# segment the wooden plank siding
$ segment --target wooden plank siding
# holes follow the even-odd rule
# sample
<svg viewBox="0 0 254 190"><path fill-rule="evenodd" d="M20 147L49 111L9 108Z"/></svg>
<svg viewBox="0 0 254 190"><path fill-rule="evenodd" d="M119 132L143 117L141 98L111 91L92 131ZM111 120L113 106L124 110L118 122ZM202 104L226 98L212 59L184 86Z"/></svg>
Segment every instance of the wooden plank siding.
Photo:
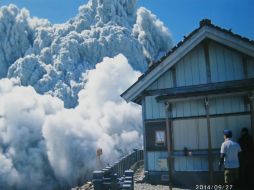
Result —
<svg viewBox="0 0 254 190"><path fill-rule="evenodd" d="M145 111L146 105L145 101L145 97L142 97L142 116L143 132L143 143L144 149L143 147L144 152L143 150L144 165L144 170L146 171L148 167L148 165L147 160L148 162L146 151L146 146L147 148L146 142L146 138L144 138L148 135L146 134L145 119L146 115Z"/></svg>
<svg viewBox="0 0 254 190"><path fill-rule="evenodd" d="M178 158L174 160L174 167L175 171L208 171L208 162L206 157L178 157Z"/></svg>
<svg viewBox="0 0 254 190"><path fill-rule="evenodd" d="M208 146L208 140L207 142L208 135L206 123L206 119L193 119L173 120L174 151L182 151L186 147L189 151L207 150ZM243 127L250 128L250 123L251 121L249 113L244 115L232 116L225 116L215 117L210 119L211 129L211 133L212 149L215 150L219 153L219 151L221 144L224 140L222 135L225 128L232 130L233 134L233 138L236 142L239 138L241 133L240 132ZM174 169L177 171L208 171L208 160L206 156L201 157L195 156L179 156L174 159ZM218 170L218 166L219 154L213 158L213 168L216 172Z"/></svg>
<svg viewBox="0 0 254 190"><path fill-rule="evenodd" d="M170 70L166 71L163 75L150 86L146 89L150 90L163 89L168 88L172 88L174 86L173 73L171 68Z"/></svg>
<svg viewBox="0 0 254 190"><path fill-rule="evenodd" d="M251 121L250 114L244 114L246 115L230 116L224 116L213 118L211 118L211 126L212 132L211 130L212 142L212 148L215 149L219 149L223 140L223 135L222 137L223 131L225 128L232 130L233 136L232 140L238 141L239 138L241 133L241 129L245 127L249 129L250 131Z"/></svg>
<svg viewBox="0 0 254 190"><path fill-rule="evenodd" d="M149 151L147 152L148 164L148 170L151 171L168 171L168 169L166 168L161 168L159 164L159 160L162 159L167 159L168 155L168 152L166 151L159 151L161 152L155 151Z"/></svg>
<svg viewBox="0 0 254 190"><path fill-rule="evenodd" d="M209 96L209 97L214 96L225 96L235 94L247 94L254 90L254 78L250 78L252 79L247 79L234 81L230 81L214 83L198 85L183 87L174 88L157 90L147 91L144 92L144 94L149 95L158 95L158 97L156 97L157 101L169 101L171 102L179 100L184 99L188 100L197 98Z"/></svg>
<svg viewBox="0 0 254 190"><path fill-rule="evenodd" d="M146 120L151 119L156 119L163 118L167 117L165 115L165 106L163 102L157 102L156 100L156 96L146 96L145 99L146 106L145 107L145 118Z"/></svg>
<svg viewBox="0 0 254 190"><path fill-rule="evenodd" d="M248 78L254 78L254 60L250 58L248 58L247 61L247 74Z"/></svg>
<svg viewBox="0 0 254 190"><path fill-rule="evenodd" d="M210 123L212 160L210 166L212 165L213 171L218 171L219 153L220 146L223 141L223 129L227 128L233 130L233 139L237 140L243 127L251 128L250 107L246 100L246 94L254 88L253 84L254 76L254 59L239 52L217 43L210 40L200 44L194 48L171 68L165 72L162 76L144 91L145 106L142 106L144 110L144 125L146 133L146 147L147 169L150 171L166 171L161 169L158 163L158 159L166 159L168 156L167 147L157 147L155 144L155 130L166 130L166 124L165 101L171 101L172 139L173 149L172 155L173 157L172 170L183 172L186 171L209 171L208 154L208 129L207 125ZM204 97L209 95L209 123L207 123L206 113ZM183 156L185 146L189 150L197 153L197 155L189 156ZM220 90L220 88L226 92L219 91L212 93L208 89L214 85ZM204 90L207 94L197 96L196 94L200 90L205 86ZM178 92L186 92L186 96L179 97ZM199 156L198 151L203 151L204 155ZM245 89L239 91L238 86ZM226 88L238 87L230 90ZM195 92L191 97L192 90ZM176 101L171 100L176 97ZM219 94L224 96L216 96Z"/></svg>
<svg viewBox="0 0 254 190"><path fill-rule="evenodd" d="M247 78L254 78L254 58L245 55L239 52L225 46L219 44L210 40L205 43L200 44L192 50L175 64L172 68L168 70L156 81L145 90L153 90L195 85L220 82L246 79L245 73L247 70ZM243 58L247 57L246 58L246 63L245 62ZM210 58L207 60L206 55ZM210 65L210 69L206 67ZM244 65L247 64L247 69ZM206 75L209 74L209 77Z"/></svg>
<svg viewBox="0 0 254 190"><path fill-rule="evenodd" d="M211 41L209 44L209 52L211 75L211 82L219 82L236 80L240 80L245 78L244 73L244 66L242 56L243 55L238 52L233 50L219 44Z"/></svg>
<svg viewBox="0 0 254 190"><path fill-rule="evenodd" d="M246 104L245 97L243 96L229 96L227 97L223 97L211 98L210 101L210 108L209 106L210 115L214 115L230 113L246 112L250 111L248 106Z"/></svg>
<svg viewBox="0 0 254 190"><path fill-rule="evenodd" d="M174 120L173 123L173 134L174 140L173 147L174 151L178 151L179 150L183 151L185 147L191 150L197 150L206 149L208 148L207 139L207 130L206 119L185 119L181 120Z"/></svg>
<svg viewBox="0 0 254 190"><path fill-rule="evenodd" d="M173 148L173 152L183 152L185 147L192 151L208 151L208 134L205 108L203 99L197 99L189 101L172 102L172 114L173 120L172 124ZM228 128L232 130L234 135L234 139L238 140L241 128L245 127L250 128L250 109L245 100L245 96L228 96L226 97L222 97L210 98L209 107L209 111L211 115L210 121L211 131L211 137L212 149L218 152L223 139L222 133L223 129ZM150 167L153 171L159 171L156 165L158 161L155 155L167 150L165 146L161 147L155 146L155 130L166 130L166 118L156 118L159 120L145 120L146 138L146 150L154 153L147 154L148 166L148 171ZM174 171L208 171L208 161L207 156L187 156L189 157L181 156L174 157L173 166ZM217 171L218 155L213 158L213 167L214 171ZM163 111L165 108L161 108ZM235 113L238 115L233 115Z"/></svg>
<svg viewBox="0 0 254 190"><path fill-rule="evenodd" d="M190 101L185 101L173 102L172 105L172 116L173 118L184 117L198 116L205 115L205 111L204 104L203 100L194 100Z"/></svg>
<svg viewBox="0 0 254 190"><path fill-rule="evenodd" d="M210 98L210 107L209 109L210 115L216 115L230 113L248 112L250 109L246 102L245 97L246 96L227 96L225 97L218 97ZM179 118L199 116L204 116L206 112L205 113L204 100L202 99L197 99L195 100L180 101L174 102L172 104L172 117L175 118ZM166 118L165 111L165 106L163 102L157 102L156 100L156 96L146 96L146 100L145 113L145 120L160 119L164 119Z"/></svg>
<svg viewBox="0 0 254 190"><path fill-rule="evenodd" d="M187 86L192 85L203 84L207 83L205 55L203 45L201 44L195 48L178 62L175 66L167 71L156 81L150 86L146 89L149 90L154 90L159 89L172 88L176 85L177 87L182 86ZM174 80L174 73L176 76L175 82Z"/></svg>
<svg viewBox="0 0 254 190"><path fill-rule="evenodd" d="M185 56L175 65L176 75L176 87L203 84L207 83L206 68L205 55L203 45L199 45L190 52Z"/></svg>

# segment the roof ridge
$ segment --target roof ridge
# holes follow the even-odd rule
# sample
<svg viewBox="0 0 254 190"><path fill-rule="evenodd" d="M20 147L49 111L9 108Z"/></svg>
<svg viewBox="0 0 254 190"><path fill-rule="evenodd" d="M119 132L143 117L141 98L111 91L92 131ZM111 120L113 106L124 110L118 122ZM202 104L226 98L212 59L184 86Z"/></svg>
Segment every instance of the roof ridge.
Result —
<svg viewBox="0 0 254 190"><path fill-rule="evenodd" d="M163 56L157 61L155 62L152 61L152 64L148 67L147 71L145 71L143 75L141 75L140 78L142 78L142 76L147 74L148 73L154 68L162 62L171 54L177 49L186 41L197 32L197 31L206 26L212 27L223 32L233 36L251 44L254 45L254 40L252 40L246 37L244 37L238 34L232 32L232 29L226 29L218 26L214 24L213 24L211 20L207 18L203 19L199 22L199 27L195 29L190 33L186 36L173 47Z"/></svg>
<svg viewBox="0 0 254 190"><path fill-rule="evenodd" d="M154 62L150 62L153 63L148 68L138 79L135 83L124 92L121 95L122 97L134 86L138 83L157 67L160 64L166 59L172 55L170 54L172 54L187 41L197 33L203 28L206 27L210 27L208 28L213 29L225 34L230 35L230 37L235 38L237 38L234 40L239 40L239 44L241 39L241 41L247 43L252 47L254 47L254 40L251 40L246 37L242 37L241 35L233 33L232 30L233 29L228 29L222 28L216 25L214 25L210 19L202 19L199 23L199 27L195 29L190 33L186 36L184 36L183 40L180 41L172 48L162 57L158 61Z"/></svg>

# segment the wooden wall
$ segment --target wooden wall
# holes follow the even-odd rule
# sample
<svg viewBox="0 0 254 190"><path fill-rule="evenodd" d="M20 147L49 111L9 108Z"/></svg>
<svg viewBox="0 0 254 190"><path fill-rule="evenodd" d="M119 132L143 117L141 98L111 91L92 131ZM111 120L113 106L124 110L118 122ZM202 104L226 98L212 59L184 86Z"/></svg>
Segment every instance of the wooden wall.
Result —
<svg viewBox="0 0 254 190"><path fill-rule="evenodd" d="M175 65L176 81L176 87L203 84L207 83L206 71L206 67L204 51L202 44L195 48L189 53L185 56Z"/></svg>
<svg viewBox="0 0 254 190"><path fill-rule="evenodd" d="M153 119L166 118L165 111L165 106L163 102L157 102L155 98L157 97L155 96L146 96L145 99L145 117L144 119L146 120Z"/></svg>
<svg viewBox="0 0 254 190"><path fill-rule="evenodd" d="M254 78L254 60L250 58L248 59L247 60L247 74L248 78Z"/></svg>
<svg viewBox="0 0 254 190"><path fill-rule="evenodd" d="M208 149L208 136L206 118L197 118L195 119L189 119L173 120L173 147L174 151L179 151L184 149L185 147L192 151L199 151ZM223 130L227 128L233 131L233 140L237 141L240 136L241 129L245 127L250 129L250 114L242 115L228 116L212 117L210 121L211 127L211 131L212 149L219 151L221 145L224 140L223 137ZM208 171L208 161L207 157L191 157L193 156L183 157L184 156L174 159L174 167L176 171ZM214 170L217 170L218 165L219 155L214 159Z"/></svg>
<svg viewBox="0 0 254 190"><path fill-rule="evenodd" d="M174 120L173 123L173 150L176 151L183 151L185 147L192 151L195 150L207 150L208 148L208 140L207 123L206 119L202 118L196 118L196 119ZM174 169L177 171L208 171L208 161L207 157L202 157L182 156L174 159Z"/></svg>
<svg viewBox="0 0 254 190"><path fill-rule="evenodd" d="M210 115L215 115L228 113L232 113L245 112L250 110L248 105L247 104L244 96L232 96L220 97L210 98ZM204 103L204 99L196 99L198 100L193 100L173 102L172 105L172 118L192 117L199 116L203 116L206 114L205 109ZM157 97L155 96L146 96L145 99L145 120L156 119L165 119L166 117L165 110L165 106L163 102L157 102L155 98Z"/></svg>
<svg viewBox="0 0 254 190"><path fill-rule="evenodd" d="M179 157L175 159L174 160L174 167L175 171L208 171L208 162L207 157Z"/></svg>
<svg viewBox="0 0 254 190"><path fill-rule="evenodd" d="M219 114L234 113L241 112L245 112L250 110L249 106L246 101L246 97L242 96L226 96L228 97L224 97L212 98L210 99L209 108L210 115Z"/></svg>
<svg viewBox="0 0 254 190"><path fill-rule="evenodd" d="M208 78L208 71L210 71L211 83L228 81L235 80L241 80L247 78L254 78L254 58L252 58L232 49L212 41L207 42L208 48L208 57L209 63L206 62L206 57L204 45L202 43L200 44L188 53L170 69L167 71L146 90L152 90L169 88L194 85L203 84L209 83Z"/></svg>
<svg viewBox="0 0 254 190"><path fill-rule="evenodd" d="M183 152L185 147L193 151L202 151L208 149L208 135L206 115L203 98L190 101L174 102L172 107L173 125L173 152L178 151ZM211 98L209 103L210 109L209 109L211 116L210 120L211 128L212 148L218 152L223 141L223 129L227 128L233 130L233 139L237 140L240 134L240 130L244 127L250 128L250 121L249 106L247 106L244 96L228 96L226 97L221 97ZM160 159L161 151L163 152L167 151L166 147L155 147L154 136L155 130L165 129L165 110L164 114L156 115L155 113L160 113L158 110L158 106L155 99L150 97L146 97L146 101L154 101L150 108L145 110L146 119L150 121L145 123L147 134L146 139L148 152L154 152L147 154L148 164L148 169L151 171L160 171L156 166L158 161L155 159ZM207 157L202 156L200 157L185 157L181 156L174 159L174 169L177 171L208 171L208 162ZM215 158L214 163L214 170L217 170L218 158ZM161 113L164 109L164 105L160 105ZM161 119L157 120L159 115Z"/></svg>
<svg viewBox="0 0 254 190"><path fill-rule="evenodd" d="M206 119L202 118L197 118L195 119L188 119L174 120L173 123L173 149L175 150L179 150L183 151L184 147L186 147L189 149L195 150L206 149L208 148L208 140L207 142L208 136L207 127L207 123Z"/></svg>
<svg viewBox="0 0 254 190"><path fill-rule="evenodd" d="M170 69L167 71L146 90L154 90L159 89L172 88L175 86L179 87L181 86L185 86L203 84L207 83L206 70L205 56L204 53L203 45L201 44L195 48L185 56L177 63L175 65L172 69ZM174 76L175 78L175 85L174 82Z"/></svg>
<svg viewBox="0 0 254 190"><path fill-rule="evenodd" d="M167 71L157 80L149 87L148 86L148 90L154 90L159 89L172 88L174 85L173 78L172 69L171 69Z"/></svg>
<svg viewBox="0 0 254 190"><path fill-rule="evenodd" d="M204 44L200 44L192 50L150 86L147 90L154 90L202 84L246 79L247 78L254 78L254 59L244 55L236 51L212 41L207 42L208 48L206 52ZM208 150L208 136L206 114L204 103L204 99L191 100L172 102L173 134L173 150L182 152L185 146L190 150L199 151ZM234 140L238 140L241 128L245 127L250 128L251 122L249 111L250 109L246 101L246 97L239 95L234 96L216 97L209 99L209 111L211 116L210 123L211 127L212 149L219 151L223 138L223 129L228 128L232 130ZM144 114L143 118L145 122L165 121L166 115L164 102L156 102L156 96L146 96L144 100ZM180 156L174 159L173 167L177 171L208 171L208 159L204 156L196 157L192 156L188 157ZM151 141L146 153L147 162L147 169L150 171L163 171L158 164L158 160L167 158L167 150L157 150L151 146ZM156 126L149 132L149 128L146 140L149 144L149 139L154 133ZM217 156L214 160L214 170L217 170L218 162ZM165 124L163 124L157 128L160 129L165 128Z"/></svg>
<svg viewBox="0 0 254 190"><path fill-rule="evenodd" d="M211 67L211 81L214 82L220 82L227 81L244 79L245 78L244 73L243 59L242 54L219 44L214 42L210 42L209 47L210 69Z"/></svg>
<svg viewBox="0 0 254 190"><path fill-rule="evenodd" d="M159 165L160 160L164 160L168 158L168 154L167 151L159 151L161 152L155 151L150 151L145 154L147 154L148 162L148 170L151 171L168 171L168 168L162 167L160 167L160 163Z"/></svg>
<svg viewBox="0 0 254 190"><path fill-rule="evenodd" d="M205 111L204 101L203 99L199 99L201 100L183 101L173 102L172 105L172 117L174 118L185 117L198 116L205 115L206 112Z"/></svg>
<svg viewBox="0 0 254 190"><path fill-rule="evenodd" d="M212 148L215 149L219 149L223 140L223 130L227 128L228 129L232 130L233 136L232 140L238 141L239 138L241 133L241 129L245 127L250 129L251 125L251 121L250 114L246 114L246 115L225 116L211 118L211 130L212 144Z"/></svg>

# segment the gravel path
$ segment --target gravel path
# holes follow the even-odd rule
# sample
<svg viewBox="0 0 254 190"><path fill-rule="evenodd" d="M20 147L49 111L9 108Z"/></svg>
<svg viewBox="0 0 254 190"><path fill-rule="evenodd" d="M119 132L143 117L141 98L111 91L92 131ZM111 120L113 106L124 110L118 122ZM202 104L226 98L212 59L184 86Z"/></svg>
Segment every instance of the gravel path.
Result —
<svg viewBox="0 0 254 190"><path fill-rule="evenodd" d="M142 184L135 184L134 187L135 190L169 190L169 187L167 186L158 185ZM185 189L173 188L173 190L183 190Z"/></svg>
<svg viewBox="0 0 254 190"><path fill-rule="evenodd" d="M139 165L141 166L135 171L134 178L134 190L169 190L169 186L157 185L153 185L145 183L143 183L144 175L144 170L143 165ZM173 190L183 190L185 189L173 188Z"/></svg>

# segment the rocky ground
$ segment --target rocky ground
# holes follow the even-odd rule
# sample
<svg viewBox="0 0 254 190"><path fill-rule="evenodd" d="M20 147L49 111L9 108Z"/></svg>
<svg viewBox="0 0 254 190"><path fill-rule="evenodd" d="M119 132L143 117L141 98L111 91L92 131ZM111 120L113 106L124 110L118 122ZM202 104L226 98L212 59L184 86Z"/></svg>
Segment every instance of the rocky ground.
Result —
<svg viewBox="0 0 254 190"><path fill-rule="evenodd" d="M135 172L134 177L134 190L169 190L169 186L157 185L153 185L145 183L144 182L144 176L145 178L144 172L144 168L142 163L141 163L139 164L138 164L132 168ZM71 190L94 190L92 183L88 183L83 186L78 188L74 188ZM185 189L175 188L174 186L173 190L187 190L189 189Z"/></svg>
<svg viewBox="0 0 254 190"><path fill-rule="evenodd" d="M137 190L169 190L169 187L167 186L157 185L153 185L142 183L144 184L138 183L137 185L137 182L134 186L134 189ZM185 189L173 188L173 190L183 190Z"/></svg>

